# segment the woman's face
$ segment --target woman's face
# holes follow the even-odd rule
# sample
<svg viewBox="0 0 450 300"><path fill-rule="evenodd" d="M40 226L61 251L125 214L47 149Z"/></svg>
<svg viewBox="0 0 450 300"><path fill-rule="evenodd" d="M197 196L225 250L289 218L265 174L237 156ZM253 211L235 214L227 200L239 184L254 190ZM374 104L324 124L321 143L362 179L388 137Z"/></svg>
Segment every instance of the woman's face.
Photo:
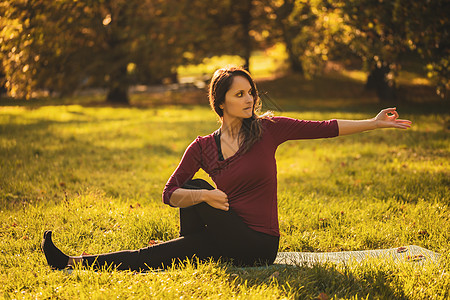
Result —
<svg viewBox="0 0 450 300"><path fill-rule="evenodd" d="M252 89L250 83L245 77L241 76L235 76L230 87L225 96L225 100L222 106L224 118L237 118L241 119L250 118L253 114L254 99L251 93Z"/></svg>

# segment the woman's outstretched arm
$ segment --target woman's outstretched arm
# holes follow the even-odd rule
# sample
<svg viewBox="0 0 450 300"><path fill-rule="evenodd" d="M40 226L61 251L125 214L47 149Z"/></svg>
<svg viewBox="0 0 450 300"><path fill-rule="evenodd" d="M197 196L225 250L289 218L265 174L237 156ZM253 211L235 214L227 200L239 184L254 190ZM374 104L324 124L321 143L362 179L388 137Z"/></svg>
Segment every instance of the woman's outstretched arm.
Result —
<svg viewBox="0 0 450 300"><path fill-rule="evenodd" d="M339 129L339 135L345 135L352 134L374 129L381 128L393 128L406 129L411 127L411 121L407 120L398 119L399 116L395 108L388 108L382 110L377 116L371 119L365 120L337 120Z"/></svg>

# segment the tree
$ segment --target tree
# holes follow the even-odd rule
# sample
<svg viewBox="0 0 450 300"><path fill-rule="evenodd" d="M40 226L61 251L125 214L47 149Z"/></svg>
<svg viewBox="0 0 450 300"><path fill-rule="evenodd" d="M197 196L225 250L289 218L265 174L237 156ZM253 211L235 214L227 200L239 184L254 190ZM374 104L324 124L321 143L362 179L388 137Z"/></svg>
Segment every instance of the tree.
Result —
<svg viewBox="0 0 450 300"><path fill-rule="evenodd" d="M381 101L394 101L396 97L396 75L402 64L402 56L409 51L417 51L428 63L431 77L435 77L438 83L438 92L441 93L449 87L448 78L449 52L449 24L448 20L449 8L448 1L440 0L430 0L426 2L414 2L403 0L386 1L380 0L376 1L370 0L349 0L345 1L333 1L334 5L342 9L343 17L346 24L350 26L348 33L350 38L349 45L352 51L362 58L370 70L366 86L376 90Z"/></svg>
<svg viewBox="0 0 450 300"><path fill-rule="evenodd" d="M131 83L156 83L166 76L176 80L176 68L180 65L200 62L204 57L223 54L238 54L245 58L248 66L251 51L254 43L250 35L252 18L252 1L221 1L217 0L205 1L147 0L118 0L102 1L82 0L76 1L68 0L54 1L34 0L10 0L1 4L0 8L4 11L6 17L1 19L1 56L6 75L8 91L12 96L30 98L36 90L45 90L57 95L67 95L79 88L87 86L105 87L107 91L107 101L128 104L128 89Z"/></svg>
<svg viewBox="0 0 450 300"><path fill-rule="evenodd" d="M285 44L291 69L292 71L303 75L309 77L322 71L324 64L329 59L330 49L333 48L337 38L341 36L342 28L342 23L336 13L326 0L314 0L310 1L302 0L283 0L279 1L269 0L261 0L268 15L268 19L271 24L269 39L281 42Z"/></svg>
<svg viewBox="0 0 450 300"><path fill-rule="evenodd" d="M366 85L367 88L376 90L379 99L385 101L393 101L395 98L395 72L398 67L399 57L404 49L404 29L403 24L396 19L394 13L395 5L395 1L381 1L364 0L360 1L344 1L342 5L345 23L349 25L351 30L348 33L351 39L349 45L354 52L363 59L370 71Z"/></svg>
<svg viewBox="0 0 450 300"><path fill-rule="evenodd" d="M449 20L450 10L450 2L443 0L430 0L425 3L417 2L411 2L403 0L399 0L396 8L396 12L397 17L403 19L405 23L405 42L411 51L417 52L424 61L424 65L428 71L428 75L436 84L436 93L443 98L447 97L450 90L450 24Z"/></svg>
<svg viewBox="0 0 450 300"><path fill-rule="evenodd" d="M105 85L109 87L108 100L127 102L126 91L126 83L117 84L126 69L128 58L125 52L126 46L123 42L132 40L127 34L135 35L133 31L124 32L132 26L124 23L123 1L98 2L94 1L26 1L14 0L8 2L7 14L3 26L2 35L4 42L2 49L4 64L8 79L8 87L12 96L30 98L36 90L43 89L63 95L70 93L85 82L90 80L99 81L102 76Z"/></svg>
<svg viewBox="0 0 450 300"><path fill-rule="evenodd" d="M207 11L210 18L210 26L204 29L209 32L208 39L203 47L207 46L209 52L206 56L225 54L238 55L244 59L244 68L249 70L251 53L254 49L261 48L261 45L264 41L255 37L261 30L262 20L264 20L264 12L259 9L258 5L258 1L252 0L240 0L220 1L216 0L214 1L206 1L205 11ZM219 47L211 47L215 42ZM205 1L192 1L195 2L201 2L205 3Z"/></svg>
<svg viewBox="0 0 450 300"><path fill-rule="evenodd" d="M307 43L301 43L295 42L300 37L305 37L302 34L302 30L306 27L311 25L314 21L315 17L311 12L311 7L307 1L297 1L291 0L275 1L269 0L264 2L267 8L267 10L272 16L274 22L273 26L279 30L274 32L281 41L285 44L290 64L291 70L297 73L304 74L304 68L302 64L301 58L306 51Z"/></svg>
<svg viewBox="0 0 450 300"><path fill-rule="evenodd" d="M45 90L58 95L66 95L81 87L91 85L105 87L107 91L107 101L128 104L128 89L132 72L135 79L144 82L156 81L163 76L170 76L178 65L190 60L182 55L189 45L198 41L194 36L196 29L185 27L182 9L187 7L187 2L179 4L174 0L122 0L100 1L83 0L75 1L68 0L54 1L37 0L33 1L12 0L3 2L0 6L6 17L1 19L1 56L7 79L7 88L12 96L30 98L36 90ZM195 22L189 25L199 24Z"/></svg>

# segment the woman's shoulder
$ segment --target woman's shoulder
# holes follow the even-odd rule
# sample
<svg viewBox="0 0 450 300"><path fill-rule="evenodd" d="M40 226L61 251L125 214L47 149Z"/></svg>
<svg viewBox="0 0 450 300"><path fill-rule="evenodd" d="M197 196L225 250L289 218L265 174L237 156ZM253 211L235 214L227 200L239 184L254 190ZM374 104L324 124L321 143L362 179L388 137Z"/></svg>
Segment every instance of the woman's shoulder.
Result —
<svg viewBox="0 0 450 300"><path fill-rule="evenodd" d="M185 152L191 154L189 155L200 154L203 152L207 149L209 149L211 144L214 140L213 134L208 134L210 135L201 136L197 136L187 147L185 151Z"/></svg>
<svg viewBox="0 0 450 300"><path fill-rule="evenodd" d="M262 121L264 122L268 122L272 123L285 120L295 120L295 118L288 117L284 116L278 116L272 114L272 113L267 115L265 114L261 116L260 116Z"/></svg>
<svg viewBox="0 0 450 300"><path fill-rule="evenodd" d="M262 125L266 127L270 127L277 126L287 123L288 123L295 121L299 121L297 120L292 118L281 116L273 116L273 115L261 119Z"/></svg>
<svg viewBox="0 0 450 300"><path fill-rule="evenodd" d="M207 135L201 136L197 136L191 144L197 144L200 146L204 146L214 141L214 133L216 132L214 132Z"/></svg>

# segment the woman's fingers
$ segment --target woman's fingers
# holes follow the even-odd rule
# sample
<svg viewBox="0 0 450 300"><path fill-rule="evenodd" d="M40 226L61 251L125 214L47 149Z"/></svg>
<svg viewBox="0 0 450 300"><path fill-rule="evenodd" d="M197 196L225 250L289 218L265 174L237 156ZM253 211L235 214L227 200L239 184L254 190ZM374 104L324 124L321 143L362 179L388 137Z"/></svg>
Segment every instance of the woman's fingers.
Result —
<svg viewBox="0 0 450 300"><path fill-rule="evenodd" d="M380 123L380 124L382 128L387 128L391 127L398 128L406 129L411 127L411 122L406 120L405 121L393 120L387 120Z"/></svg>
<svg viewBox="0 0 450 300"><path fill-rule="evenodd" d="M396 120L393 125L396 128L407 129L411 127L411 122L407 120Z"/></svg>
<svg viewBox="0 0 450 300"><path fill-rule="evenodd" d="M407 126L410 126L410 123L404 122L396 122L396 124Z"/></svg>
<svg viewBox="0 0 450 300"><path fill-rule="evenodd" d="M392 113L396 112L396 108L395 107L393 108L387 108L382 110L381 113L384 114Z"/></svg>
<svg viewBox="0 0 450 300"><path fill-rule="evenodd" d="M395 127L394 125L394 127L402 129L406 129L410 128L410 125L397 124Z"/></svg>
<svg viewBox="0 0 450 300"><path fill-rule="evenodd" d="M399 116L397 111L395 110L394 109L391 113L395 116L395 118L396 120Z"/></svg>
<svg viewBox="0 0 450 300"><path fill-rule="evenodd" d="M412 122L410 120L400 119L395 120L398 122L407 123L411 124Z"/></svg>
<svg viewBox="0 0 450 300"><path fill-rule="evenodd" d="M228 211L229 209L228 197L225 193L221 191L225 197L224 200L223 206L223 210Z"/></svg>
<svg viewBox="0 0 450 300"><path fill-rule="evenodd" d="M398 111L397 113L396 108L389 108L391 109L387 109L386 113L385 111L385 115L388 119L395 120L399 117Z"/></svg>
<svg viewBox="0 0 450 300"><path fill-rule="evenodd" d="M393 119L398 117L398 113L396 112L396 108L387 108L382 110L381 110L379 114L376 117L377 120L385 121ZM392 114L394 115L389 115Z"/></svg>
<svg viewBox="0 0 450 300"><path fill-rule="evenodd" d="M218 189L216 189L210 191L209 198L207 201L208 204L213 207L218 209L225 210L229 210L229 206L228 199L227 195L222 191Z"/></svg>

